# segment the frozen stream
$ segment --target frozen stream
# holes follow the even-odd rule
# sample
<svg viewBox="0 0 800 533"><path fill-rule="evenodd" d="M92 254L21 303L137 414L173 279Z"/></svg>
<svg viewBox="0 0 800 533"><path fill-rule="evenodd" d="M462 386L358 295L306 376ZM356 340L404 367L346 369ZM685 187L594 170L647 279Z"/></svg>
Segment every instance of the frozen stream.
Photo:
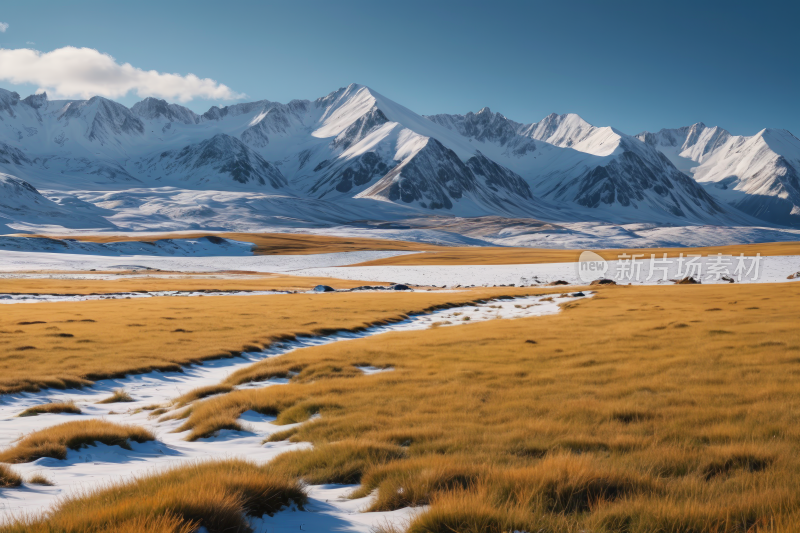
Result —
<svg viewBox="0 0 800 533"><path fill-rule="evenodd" d="M160 422L139 409L152 404L164 403L195 388L218 383L235 371L266 358L276 357L300 348L317 346L390 332L427 329L436 323L444 327L490 320L540 316L559 312L559 304L582 297L549 295L497 300L418 315L394 324L373 327L359 333L344 332L320 337L304 337L294 341L273 344L268 350L248 353L236 358L214 360L186 367L184 372L156 372L100 381L88 388L63 391L48 390L38 393L23 393L0 396L0 447L10 446L20 436L51 426L73 420L101 418L114 422L140 425L150 429L157 435L157 441L132 445L132 451L115 446L99 445L69 452L66 461L47 458L11 467L26 479L34 473L42 473L53 482L53 486L25 484L20 488L0 489L0 520L23 513L37 513L47 509L59 496L125 479L148 470L199 459L240 457L264 463L284 451L306 448L310 444L282 442L261 444L269 434L292 427L272 425L273 418L249 411L240 419L248 431L223 431L215 437L192 442L185 441L186 433L172 433L183 421ZM360 513L369 504L369 498L350 500L345 497L354 487L335 485L309 486L310 503L304 512L283 511L272 517L256 520L255 529L267 527L269 531L295 530L328 531L347 531L370 532L376 524L407 520L414 509L407 509L386 513ZM49 414L20 418L16 416L28 407L55 401L73 401L81 408L82 414ZM135 399L131 403L96 404L121 387ZM274 379L269 381L242 385L248 388L286 384L286 379ZM379 369L361 368L365 375L378 373Z"/></svg>

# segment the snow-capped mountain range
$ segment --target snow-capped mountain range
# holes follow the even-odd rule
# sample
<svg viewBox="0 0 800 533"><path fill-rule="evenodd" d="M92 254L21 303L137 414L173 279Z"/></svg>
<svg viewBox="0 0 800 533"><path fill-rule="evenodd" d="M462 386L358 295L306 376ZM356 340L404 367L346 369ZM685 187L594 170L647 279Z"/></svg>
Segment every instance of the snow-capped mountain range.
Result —
<svg viewBox="0 0 800 533"><path fill-rule="evenodd" d="M733 135L718 127L707 127L702 122L679 129L664 129L657 133L642 133L636 137L661 151L679 168L690 175L718 200L762 220L778 224L796 226L800 224L800 140L786 130L774 129L765 129L750 137Z"/></svg>
<svg viewBox="0 0 800 533"><path fill-rule="evenodd" d="M201 116L182 106L149 97L129 108L100 96L84 101L48 100L46 93L26 97L0 88L0 228L29 229L39 227L145 229L237 229L257 212L260 225L301 227L374 221L399 221L428 216L462 217L501 216L565 223L744 226L800 225L800 140L785 130L765 130L752 137L733 136L724 130L697 124L684 128L629 136L611 127L593 127L575 114L549 115L536 124L520 124L486 108L474 113L423 117L364 86L350 85L314 101L296 100L283 104L264 100L211 109Z"/></svg>

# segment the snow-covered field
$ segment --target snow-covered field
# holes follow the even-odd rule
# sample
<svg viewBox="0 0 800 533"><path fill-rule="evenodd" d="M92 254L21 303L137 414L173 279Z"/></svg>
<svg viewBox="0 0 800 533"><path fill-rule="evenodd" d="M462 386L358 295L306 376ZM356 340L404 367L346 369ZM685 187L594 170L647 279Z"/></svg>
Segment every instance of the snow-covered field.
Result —
<svg viewBox="0 0 800 533"><path fill-rule="evenodd" d="M47 271L59 272L121 269L130 270L159 270L175 272L209 272L242 271L266 273L285 273L298 276L327 277L342 279L453 287L458 286L529 285L564 280L572 285L588 281L579 276L580 263L496 265L352 266L363 262L418 252L390 251L366 251L303 255L242 256L173 256L129 255L117 256L40 252L0 251L0 273ZM704 283L725 283L724 275L738 282L784 282L791 275L800 271L800 256L745 257L743 263L738 256L728 257L706 256L695 260L672 258L665 263L657 255L654 262L647 256L633 260L609 261L604 276L621 283L646 284L664 283L690 275Z"/></svg>
<svg viewBox="0 0 800 533"><path fill-rule="evenodd" d="M447 265L331 267L313 268L293 271L291 275L306 276L319 276L368 281L393 281L412 284L453 287L458 286L489 286L515 284L528 285L563 280L572 285L584 284L587 280L580 277L579 272L580 262L564 263L504 265ZM664 264L648 260L639 260L634 264L632 260L609 261L605 276L619 283L646 284L661 284L693 274L701 283L728 283L715 273L709 274L717 260L715 256L698 258L699 276L687 262L680 264L678 258L671 258ZM740 280L735 274L739 257L734 257L727 266L727 275L736 282L747 283L769 283L791 281L786 278L800 270L800 256L760 257L757 276L752 264L755 258L746 257L743 275ZM666 276L660 268L667 267ZM604 276L597 275L591 279L596 279ZM651 278L651 264L654 270Z"/></svg>
<svg viewBox="0 0 800 533"><path fill-rule="evenodd" d="M400 251L366 251L303 255L221 256L179 256L157 257L145 255L104 256L84 254L0 251L0 272L48 270L57 271L79 271L123 269L127 270L144 269L158 269L166 271L195 272L242 271L267 272L277 273L310 268L343 266L411 253Z"/></svg>
<svg viewBox="0 0 800 533"><path fill-rule="evenodd" d="M138 408L168 401L195 388L218 383L236 370L268 357L277 357L297 349L366 337L392 331L407 331L425 329L438 322L444 327L488 320L539 316L558 312L560 303L571 301L579 296L542 301L542 297L524 297L455 308L417 316L396 324L374 327L358 334L346 332L322 337L310 337L274 345L263 352L245 353L240 358L215 360L188 367L182 372L155 372L116 379L98 381L95 385L79 390L21 393L0 397L0 447L9 446L22 435L68 421L97 418L120 423L131 423L147 427L157 435L157 441L132 445L132 450L102 445L69 452L66 460L40 459L32 463L16 465L12 467L25 477L37 473L43 474L55 484L51 487L27 484L18 489L0 489L0 519L27 513L41 512L54 503L59 496L121 480L152 470L199 459L240 457L264 463L282 452L309 447L307 443L261 443L267 435L291 427L271 425L272 418L252 412L245 412L240 419L249 430L240 432L225 430L215 437L192 442L184 441L186 433L172 433L182 421L159 421ZM413 511L408 509L387 513L360 513L368 504L369 498L350 500L345 497L354 487L330 485L310 487L311 503L305 512L284 511L273 517L256 521L256 527L301 529L308 531L345 531L371 532L372 528L387 521L397 523L407 519ZM16 416L26 408L48 402L74 400L83 414L50 414L21 418ZM96 404L121 387L135 399L130 404ZM273 379L269 381L245 384L241 387L281 386L286 379ZM365 367L361 370L368 375L392 370Z"/></svg>

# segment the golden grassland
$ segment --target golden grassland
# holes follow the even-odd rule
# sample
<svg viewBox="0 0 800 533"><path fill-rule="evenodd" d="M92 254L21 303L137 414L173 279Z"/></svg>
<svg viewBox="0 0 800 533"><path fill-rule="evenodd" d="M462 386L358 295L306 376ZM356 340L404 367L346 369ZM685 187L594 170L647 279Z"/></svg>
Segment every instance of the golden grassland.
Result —
<svg viewBox="0 0 800 533"><path fill-rule="evenodd" d="M0 280L0 293L13 294L68 294L73 295L104 294L143 291L147 292L170 291L282 291L309 290L320 284L329 285L339 289L347 289L364 285L387 285L383 283L367 282L319 277L305 277L274 274L258 274L244 275L238 272L232 280L221 273L187 275L174 273L161 273L143 276L132 275L128 272L107 273L119 277L110 280L80 279L5 278ZM95 272L83 274L100 274ZM76 272L69 272L74 276Z"/></svg>
<svg viewBox="0 0 800 533"><path fill-rule="evenodd" d="M65 413L80 414L81 412L80 408L76 405L74 401L69 401L65 402L53 402L39 405L28 408L21 412L18 416L22 417L35 416L46 413L55 414Z"/></svg>
<svg viewBox="0 0 800 533"><path fill-rule="evenodd" d="M86 494L71 496L59 502L44 518L26 517L0 527L1 533L192 533L202 525L210 532L240 532L249 531L245 517L269 515L292 503L302 506L307 499L298 481L274 472L270 468L239 460L226 460L191 464L160 473L152 473L129 482L93 490Z"/></svg>
<svg viewBox="0 0 800 533"><path fill-rule="evenodd" d="M30 462L43 457L49 457L57 459L66 459L68 449L77 450L90 444L101 443L108 445L117 445L129 450L131 441L139 443L154 440L155 436L148 430L137 426L115 424L106 421L93 419L68 422L40 430L26 435L10 448L0 451L0 463L21 463Z"/></svg>
<svg viewBox="0 0 800 533"><path fill-rule="evenodd" d="M343 237L299 234L247 233L197 233L162 233L126 236L112 235L19 235L27 237L45 237L55 239L63 239L68 238L86 242L104 243L137 241L150 242L165 239L196 239L201 237L212 236L255 244L254 254L259 255L299 255L374 250L388 250L417 251L447 249L447 247L415 242L374 238Z"/></svg>
<svg viewBox="0 0 800 533"><path fill-rule="evenodd" d="M270 470L312 482L361 482L355 497L378 491L371 510L388 510L427 503L431 507L414 518L407 529L413 533L536 531L547 532L715 532L796 531L800 516L800 333L796 326L800 284L614 287L600 289L595 297L566 304L558 315L389 334L305 349L258 363L228 380L227 384L256 377L291 376L289 385L231 392L191 403L184 425L192 439L232 425L246 409L277 416L278 425L306 421L315 413L322 416L271 438L313 442L313 449L282 454L271 465ZM395 370L367 376L355 368L366 364Z"/></svg>
<svg viewBox="0 0 800 533"><path fill-rule="evenodd" d="M295 234L243 233L218 233L213 235L229 239L255 243L255 255L298 255L373 250L391 250L425 252L369 261L355 266L404 265L473 265L528 264L573 262L578 260L581 250L573 250L519 247L452 247L413 242L374 238L356 238ZM620 254L643 254L646 259L652 254L676 257L680 254L723 255L754 255L759 252L762 256L800 255L800 241L795 241L703 247L679 248L639 248L596 250L605 260L617 259ZM90 235L68 236L76 240L104 243L134 241L154 241L167 238L197 238L213 234L207 233L185 234L154 234L138 236ZM28 235L33 237L68 238L63 236Z"/></svg>
<svg viewBox="0 0 800 533"><path fill-rule="evenodd" d="M508 294L527 294L543 290L514 288L492 288L453 293L415 292L297 294L254 296L172 297L4 305L0 314L0 394L23 390L35 391L43 387L61 388L82 386L98 379L154 370L180 370L180 366L212 358L229 357L248 350L259 350L276 340L292 339L296 335L318 335L341 329L354 330L374 324L400 320L410 313L421 312L432 308Z"/></svg>
<svg viewBox="0 0 800 533"><path fill-rule="evenodd" d="M412 265L492 265L515 264L557 263L578 261L582 250L575 250L502 247L453 247L425 253L411 254L370 261L351 266ZM677 257L681 254L699 254L703 256L721 254L738 256L739 254L769 256L800 255L800 242L765 243L707 247L681 248L650 248L595 250L605 260L616 260L623 254L643 254L643 259L649 259L652 253L660 258L665 254L669 257Z"/></svg>

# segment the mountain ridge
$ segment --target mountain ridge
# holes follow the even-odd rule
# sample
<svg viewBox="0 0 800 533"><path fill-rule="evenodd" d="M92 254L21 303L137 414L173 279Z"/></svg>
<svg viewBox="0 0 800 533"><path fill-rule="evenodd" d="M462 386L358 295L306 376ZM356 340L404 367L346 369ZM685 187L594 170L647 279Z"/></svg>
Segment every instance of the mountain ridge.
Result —
<svg viewBox="0 0 800 533"><path fill-rule="evenodd" d="M600 220L612 223L703 224L751 224L768 211L750 206L779 195L794 196L795 159L775 159L765 171L775 180L786 174L781 191L764 191L755 187L743 191L749 203L733 203L705 183L718 181L709 173L696 176L672 164L679 150L709 162L733 136L702 125L630 136L610 126L595 127L575 114L551 114L536 123L522 125L487 107L462 115L421 116L364 85L350 84L315 100L293 100L286 104L264 100L211 108L199 115L185 107L149 97L129 107L98 96L85 100L49 100L45 93L22 98L15 92L0 90L0 169L35 186L61 193L173 187L177 190L250 191L296 199L311 198L343 207L349 212L387 220L405 213L468 217L485 216L528 217L554 221ZM765 130L777 142L792 145L797 138Z"/></svg>
<svg viewBox="0 0 800 533"><path fill-rule="evenodd" d="M800 225L800 139L784 129L765 128L752 136L735 136L718 127L709 127L701 122L688 127L671 130L662 130L656 134L642 133L637 137L660 150L672 159L681 158L692 163L683 171L692 177L721 202L769 223L792 226Z"/></svg>

